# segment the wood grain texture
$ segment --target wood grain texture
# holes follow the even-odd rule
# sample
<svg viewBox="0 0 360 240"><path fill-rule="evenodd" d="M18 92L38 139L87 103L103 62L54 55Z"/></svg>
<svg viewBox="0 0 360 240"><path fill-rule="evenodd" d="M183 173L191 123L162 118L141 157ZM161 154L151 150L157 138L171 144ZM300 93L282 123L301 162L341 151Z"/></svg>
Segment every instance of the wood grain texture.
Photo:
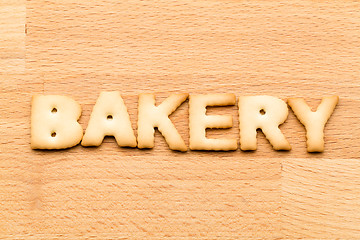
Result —
<svg viewBox="0 0 360 240"><path fill-rule="evenodd" d="M25 21L26 11L25 4L25 0L0 0L0 73L11 73L15 72L20 73L25 73Z"/></svg>
<svg viewBox="0 0 360 240"><path fill-rule="evenodd" d="M11 239L280 239L360 239L360 143L359 139L360 69L360 3L356 1L282 1L198 0L194 1L156 0L150 1L130 0L126 1L104 0L92 1L56 0L0 0L0 238ZM154 150L143 150L118 147L113 138L108 137L99 148L86 148L79 146L64 151L35 151L30 149L30 101L32 95L38 93L69 95L82 105L81 125L86 128L92 108L101 90L118 90L122 93L135 131L137 115L137 94L141 92L155 92L159 103L172 92L207 93L234 93L238 95L272 95L285 99L289 97L304 97L314 109L322 96L336 94L340 96L340 101L325 130L325 153L311 154L306 152L304 128L290 110L288 120L280 127L294 148L289 152L275 152L262 134L258 134L258 150L254 152L215 152L191 151L180 153L169 150L162 136L156 131ZM236 106L207 109L210 114L232 114L234 121L233 129L208 131L208 137L228 136L238 139L238 119ZM188 145L188 104L187 101L170 117Z"/></svg>

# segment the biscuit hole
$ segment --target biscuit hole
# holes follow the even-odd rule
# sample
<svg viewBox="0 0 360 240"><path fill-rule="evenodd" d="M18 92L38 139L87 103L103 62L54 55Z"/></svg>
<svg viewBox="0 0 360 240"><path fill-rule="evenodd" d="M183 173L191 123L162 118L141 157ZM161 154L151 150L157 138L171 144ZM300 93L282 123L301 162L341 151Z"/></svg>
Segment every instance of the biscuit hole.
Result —
<svg viewBox="0 0 360 240"><path fill-rule="evenodd" d="M53 113L57 113L57 108L54 107L51 111Z"/></svg>
<svg viewBox="0 0 360 240"><path fill-rule="evenodd" d="M107 118L107 120L112 120L113 118L113 116L112 115L108 115Z"/></svg>
<svg viewBox="0 0 360 240"><path fill-rule="evenodd" d="M262 109L258 112L262 115L265 115L266 113L264 109Z"/></svg>
<svg viewBox="0 0 360 240"><path fill-rule="evenodd" d="M56 132L52 132L51 135L51 137L56 137Z"/></svg>

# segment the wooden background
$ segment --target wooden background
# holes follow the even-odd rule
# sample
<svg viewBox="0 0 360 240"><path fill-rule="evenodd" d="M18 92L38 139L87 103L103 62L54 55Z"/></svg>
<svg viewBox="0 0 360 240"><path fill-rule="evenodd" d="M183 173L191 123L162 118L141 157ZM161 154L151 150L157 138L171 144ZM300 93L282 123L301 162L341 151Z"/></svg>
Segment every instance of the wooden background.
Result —
<svg viewBox="0 0 360 240"><path fill-rule="evenodd" d="M0 0L0 239L73 239L82 238L105 239L320 239L360 239L360 106L360 3L355 1L309 1L175 0L105 0L89 1L67 0ZM210 93L234 93L238 96L263 94L277 96L283 99L296 96L305 98L315 108L323 95L340 95L340 101L325 130L326 151L320 154L307 154L305 143L305 130L290 110L288 120L281 128L293 147L291 152L275 152L260 132L258 136L258 150L254 152L194 152L180 153L169 150L161 135L157 131L155 148L151 150L120 148L110 136L99 148L86 148L79 146L63 151L35 151L30 149L30 97L37 93L69 95L82 104L83 112L80 122L85 129L93 106L101 90L119 90L123 94L135 130L137 115L137 94L141 92L155 92L159 102L171 92ZM208 137L238 137L237 107L210 108L208 113L233 114L234 127L228 130L208 131ZM171 118L188 145L188 103L186 101Z"/></svg>

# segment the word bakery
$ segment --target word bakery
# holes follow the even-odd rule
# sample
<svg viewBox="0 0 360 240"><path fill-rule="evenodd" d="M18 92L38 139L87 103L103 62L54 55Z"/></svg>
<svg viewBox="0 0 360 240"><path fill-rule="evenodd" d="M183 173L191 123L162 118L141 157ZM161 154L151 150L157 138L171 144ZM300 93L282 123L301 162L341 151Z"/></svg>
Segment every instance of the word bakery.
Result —
<svg viewBox="0 0 360 240"><path fill-rule="evenodd" d="M189 99L189 149L194 150L208 150L219 151L236 150L238 146L236 139L222 138L209 140L206 136L206 128L231 128L233 124L232 116L223 115L206 115L206 106L222 106L235 105L237 97L233 94L172 94L156 107L155 102L155 94L139 94L137 132L137 139L132 128L127 109L119 92L101 92L91 114L85 134L78 120L81 114L81 107L76 101L69 97L56 95L36 95L32 98L31 121L31 148L36 149L66 149L81 143L82 146L100 146L105 136L114 136L118 145L126 147L154 148L154 133L156 126L164 137L170 149L180 151L187 151L188 148L169 117L183 102ZM238 102L240 137L240 150L256 150L257 144L256 139L257 129L261 129L275 150L290 150L291 146L278 127L288 118L288 108L286 102L273 96L240 96ZM324 148L324 127L334 110L338 102L338 96L330 96L323 98L316 111L312 111L303 98L291 98L286 101L301 123L305 126L308 152L322 152Z"/></svg>

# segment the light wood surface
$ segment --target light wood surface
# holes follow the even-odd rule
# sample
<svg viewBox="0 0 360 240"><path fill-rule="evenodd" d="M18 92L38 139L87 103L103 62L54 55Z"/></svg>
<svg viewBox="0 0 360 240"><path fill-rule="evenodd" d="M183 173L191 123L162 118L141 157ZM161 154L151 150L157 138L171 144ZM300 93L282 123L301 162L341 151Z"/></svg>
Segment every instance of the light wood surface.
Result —
<svg viewBox="0 0 360 240"><path fill-rule="evenodd" d="M360 106L360 3L355 1L294 1L186 0L122 1L108 0L88 1L66 0L0 0L0 239L15 239L253 239L360 239ZM285 99L289 97L304 97L312 107L316 107L322 96L337 94L341 99L325 130L325 153L311 154L306 152L304 128L290 111L288 119L281 128L294 149L289 152L275 152L262 134L258 134L258 150L254 152L194 152L179 153L169 150L162 136L157 132L154 150L143 150L117 147L113 138L108 137L99 148L86 148L79 146L64 151L35 151L30 149L30 97L37 93L69 95L82 104L83 112L80 122L85 130L94 103L102 90L120 90L123 96L135 130L137 115L137 94L141 92L155 92L159 103L171 92L210 93L234 93L238 95L272 95ZM208 132L209 137L239 137L237 107L209 108L209 114L233 114L234 128L227 130L213 130ZM188 145L188 104L187 101L170 117Z"/></svg>

